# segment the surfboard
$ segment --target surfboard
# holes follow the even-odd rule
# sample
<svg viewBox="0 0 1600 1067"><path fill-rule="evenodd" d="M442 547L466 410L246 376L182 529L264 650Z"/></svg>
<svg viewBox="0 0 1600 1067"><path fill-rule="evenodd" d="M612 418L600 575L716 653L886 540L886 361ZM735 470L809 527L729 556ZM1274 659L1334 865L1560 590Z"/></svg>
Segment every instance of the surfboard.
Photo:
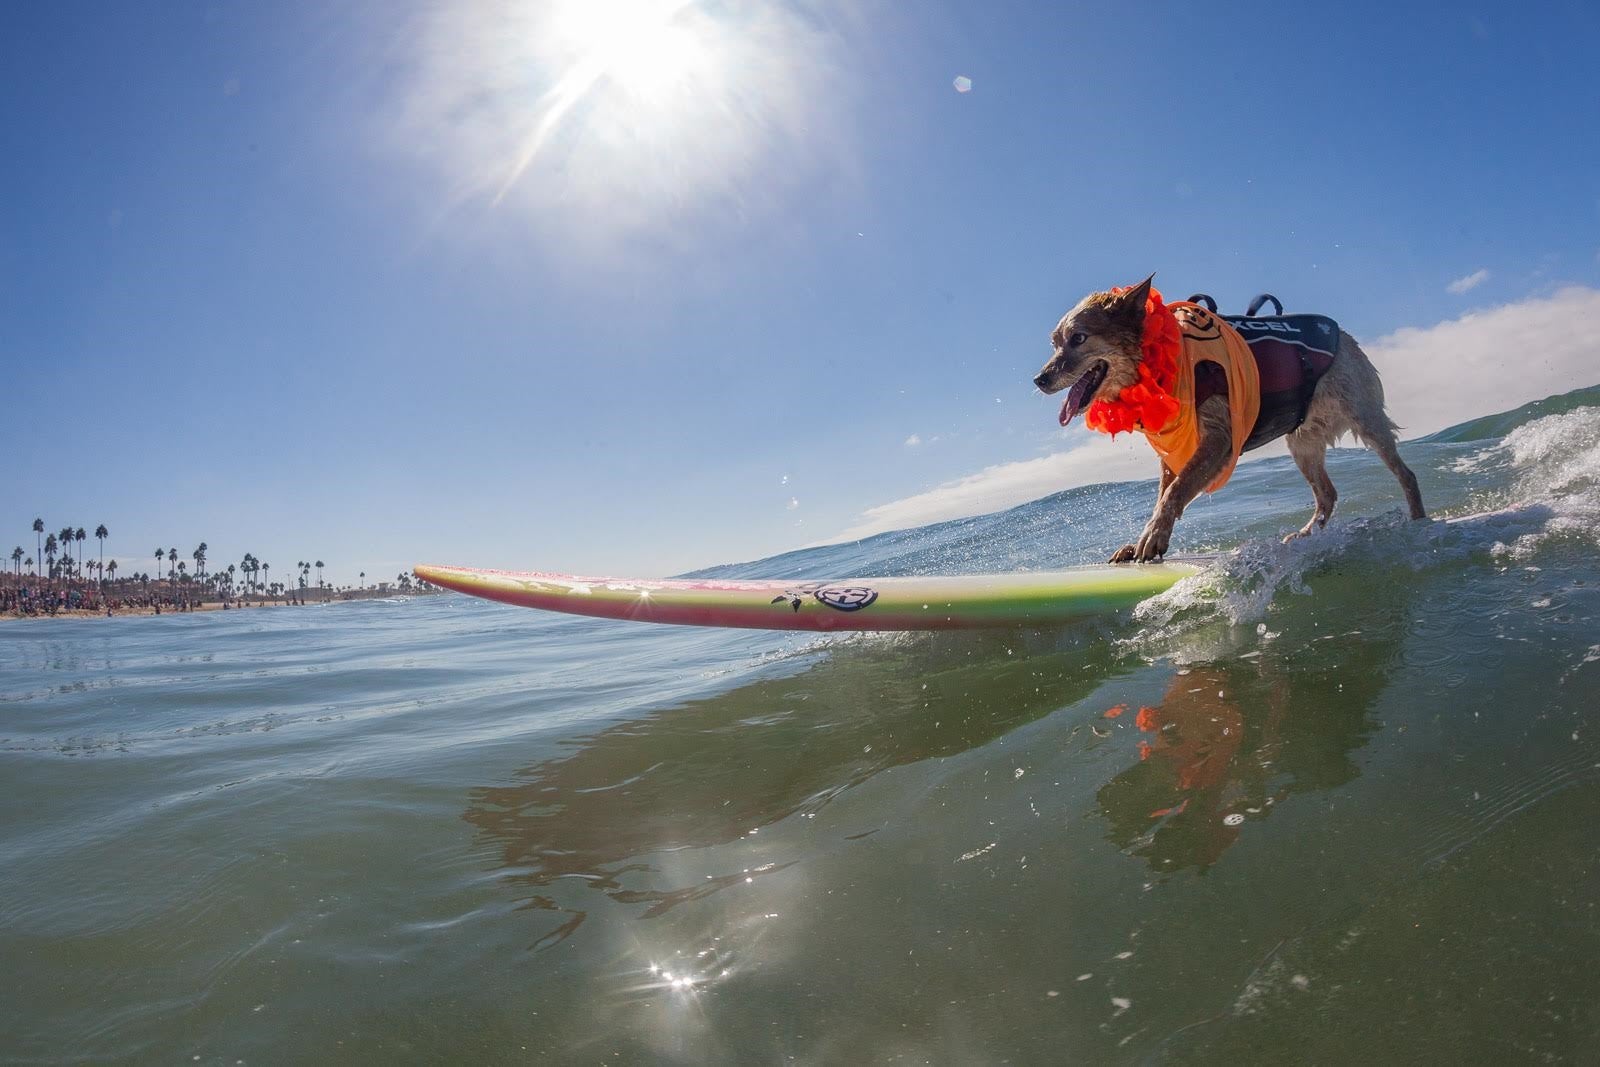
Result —
<svg viewBox="0 0 1600 1067"><path fill-rule="evenodd" d="M564 613L633 621L703 626L823 631L903 631L1044 625L1123 610L1202 570L1205 558L1151 564L1083 566L1059 571L959 576L870 578L839 580L628 579L418 564L416 577L448 589L509 604Z"/></svg>

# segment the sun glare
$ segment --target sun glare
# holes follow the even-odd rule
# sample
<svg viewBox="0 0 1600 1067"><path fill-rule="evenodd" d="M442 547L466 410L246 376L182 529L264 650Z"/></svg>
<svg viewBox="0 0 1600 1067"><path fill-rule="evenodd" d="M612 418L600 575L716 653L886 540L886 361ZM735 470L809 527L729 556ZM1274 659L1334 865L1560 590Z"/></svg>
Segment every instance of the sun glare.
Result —
<svg viewBox="0 0 1600 1067"><path fill-rule="evenodd" d="M692 111L717 82L717 60L712 41L723 28L693 0L560 0L550 8L549 39L541 48L545 76L556 79L537 104L537 123L519 151L497 195L499 203L563 128L582 119L582 140L607 144L614 151L649 144L656 155L661 145L674 145L694 117Z"/></svg>
<svg viewBox="0 0 1600 1067"><path fill-rule="evenodd" d="M679 225L688 213L720 207L723 217L745 217L833 162L838 108L821 113L818 104L840 90L836 74L843 38L809 7L750 0L441 0L413 36L418 57L397 136L407 151L434 160L448 180L454 207L485 200L589 243L644 229L682 234L695 232Z"/></svg>

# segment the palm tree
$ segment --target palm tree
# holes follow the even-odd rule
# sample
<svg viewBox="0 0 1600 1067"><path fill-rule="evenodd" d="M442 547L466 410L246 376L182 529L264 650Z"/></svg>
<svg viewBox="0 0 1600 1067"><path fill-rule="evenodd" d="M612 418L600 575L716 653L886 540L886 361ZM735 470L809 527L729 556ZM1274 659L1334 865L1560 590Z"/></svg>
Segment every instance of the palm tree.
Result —
<svg viewBox="0 0 1600 1067"><path fill-rule="evenodd" d="M359 573L360 581L360 588L364 590L364 580L365 574L364 570Z"/></svg>
<svg viewBox="0 0 1600 1067"><path fill-rule="evenodd" d="M23 558L23 549L18 545L14 550L11 556L17 576L20 580L21 568L21 562Z"/></svg>
<svg viewBox="0 0 1600 1067"><path fill-rule="evenodd" d="M176 548L172 547L168 549L169 575L170 579L172 576L172 569L177 561Z"/></svg>
<svg viewBox="0 0 1600 1067"><path fill-rule="evenodd" d="M106 526L102 524L95 529L94 536L100 541L100 557L102 570L104 565L104 540L109 534Z"/></svg>
<svg viewBox="0 0 1600 1067"><path fill-rule="evenodd" d="M158 579L160 576L160 567L162 562L165 558L165 551L159 547L155 551L154 555L158 563L157 573Z"/></svg>
<svg viewBox="0 0 1600 1067"><path fill-rule="evenodd" d="M87 533L85 529L80 527L75 530L74 539L78 544L78 562L81 571L81 555L83 542L87 539Z"/></svg>
<svg viewBox="0 0 1600 1067"><path fill-rule="evenodd" d="M106 566L106 569L110 574L114 582L117 568L117 562L115 558Z"/></svg>
<svg viewBox="0 0 1600 1067"><path fill-rule="evenodd" d="M44 530L44 524L42 518L36 518L32 524L32 529L36 534L36 541L41 537ZM36 559L43 559L42 546L42 542L40 542L36 550ZM38 574L36 569L35 577L37 578Z"/></svg>
<svg viewBox="0 0 1600 1067"><path fill-rule="evenodd" d="M318 573L318 584L319 588L323 593L323 598L326 599L326 592L323 581L322 572L325 565L320 559L315 561L314 565Z"/></svg>
<svg viewBox="0 0 1600 1067"><path fill-rule="evenodd" d="M202 541L195 550L194 557L196 561L198 574L203 577L205 572L205 566L208 548L207 542Z"/></svg>
<svg viewBox="0 0 1600 1067"><path fill-rule="evenodd" d="M52 533L45 538L44 543L43 554L47 564L46 568L50 577L54 579L54 557L57 550L57 542L56 535Z"/></svg>

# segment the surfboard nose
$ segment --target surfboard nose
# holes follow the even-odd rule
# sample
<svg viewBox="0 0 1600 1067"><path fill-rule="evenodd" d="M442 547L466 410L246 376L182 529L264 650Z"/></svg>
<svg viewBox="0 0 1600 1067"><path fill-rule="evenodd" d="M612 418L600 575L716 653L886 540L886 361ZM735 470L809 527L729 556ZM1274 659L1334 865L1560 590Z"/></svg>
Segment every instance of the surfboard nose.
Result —
<svg viewBox="0 0 1600 1067"><path fill-rule="evenodd" d="M415 577L433 584L453 589L458 588L461 575L458 569L438 565L424 564L418 564L413 567L412 571Z"/></svg>

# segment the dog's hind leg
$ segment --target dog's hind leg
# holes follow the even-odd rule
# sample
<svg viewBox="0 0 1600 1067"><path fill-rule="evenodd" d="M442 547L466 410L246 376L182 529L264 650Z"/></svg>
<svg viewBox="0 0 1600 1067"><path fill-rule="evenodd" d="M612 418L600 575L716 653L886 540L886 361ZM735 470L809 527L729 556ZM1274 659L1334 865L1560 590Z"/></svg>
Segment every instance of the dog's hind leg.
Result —
<svg viewBox="0 0 1600 1067"><path fill-rule="evenodd" d="M1399 482L1405 497L1411 519L1418 520L1426 517L1416 477L1399 455L1393 425L1384 416L1377 426L1356 425L1355 431L1362 441L1380 457Z"/></svg>
<svg viewBox="0 0 1600 1067"><path fill-rule="evenodd" d="M1301 529L1286 536L1284 542L1311 535L1317 528L1325 526L1331 517L1337 500L1337 492L1326 470L1325 459L1328 442L1326 436L1308 426L1287 435L1286 442L1290 452L1302 474L1310 485L1315 499L1315 509L1313 515Z"/></svg>
<svg viewBox="0 0 1600 1067"><path fill-rule="evenodd" d="M1292 452L1295 437L1321 437L1323 447L1332 444L1342 433L1351 432L1380 457L1400 483L1412 519L1426 518L1416 477L1399 456L1395 435L1396 427L1386 413L1383 387L1377 372L1360 346L1347 334L1341 334L1338 359L1316 386L1304 424L1289 437Z"/></svg>

